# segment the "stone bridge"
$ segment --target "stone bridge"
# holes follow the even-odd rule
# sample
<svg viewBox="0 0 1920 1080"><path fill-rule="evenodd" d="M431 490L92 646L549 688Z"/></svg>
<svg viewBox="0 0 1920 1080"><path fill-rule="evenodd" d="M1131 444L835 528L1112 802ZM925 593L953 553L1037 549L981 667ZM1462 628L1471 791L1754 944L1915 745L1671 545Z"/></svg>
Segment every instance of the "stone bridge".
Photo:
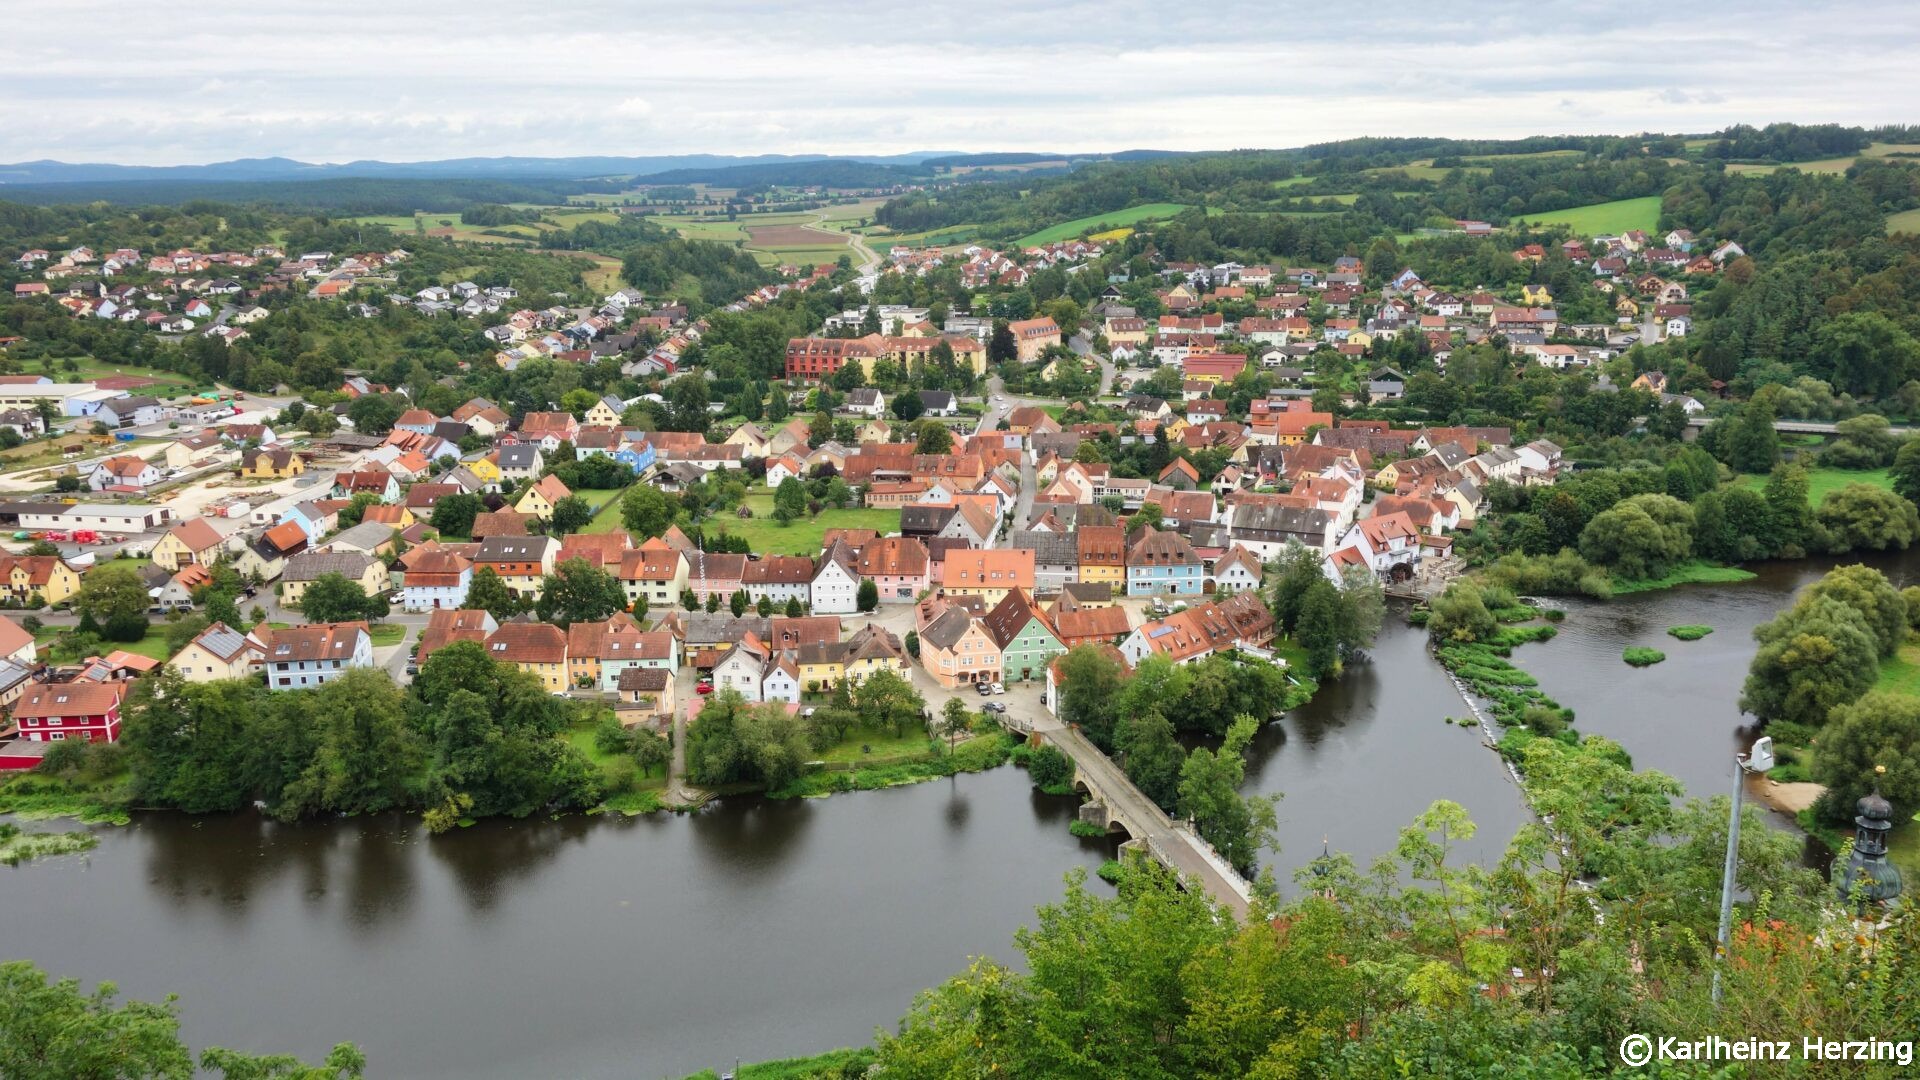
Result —
<svg viewBox="0 0 1920 1080"><path fill-rule="evenodd" d="M1111 834L1124 836L1123 849L1143 852L1176 872L1191 887L1196 884L1243 922L1251 909L1252 884L1184 823L1176 822L1140 791L1116 764L1074 728L1049 725L1036 731L1037 737L1055 745L1075 763L1073 787L1087 799L1079 811L1079 819L1094 824Z"/></svg>

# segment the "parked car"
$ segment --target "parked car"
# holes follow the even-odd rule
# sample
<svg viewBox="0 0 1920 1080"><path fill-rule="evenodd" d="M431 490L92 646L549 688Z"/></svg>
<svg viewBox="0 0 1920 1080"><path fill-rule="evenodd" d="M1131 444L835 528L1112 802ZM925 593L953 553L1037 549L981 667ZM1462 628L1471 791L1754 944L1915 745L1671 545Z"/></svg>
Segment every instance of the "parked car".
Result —
<svg viewBox="0 0 1920 1080"><path fill-rule="evenodd" d="M976 691L982 696L987 696L992 693L991 684L984 682L979 682L974 684Z"/></svg>
<svg viewBox="0 0 1920 1080"><path fill-rule="evenodd" d="M703 695L711 695L714 691L714 685L709 681L703 680L696 685L696 693Z"/></svg>
<svg viewBox="0 0 1920 1080"><path fill-rule="evenodd" d="M996 695L1005 694L1006 690L1005 686L999 682L995 682L991 684L991 692Z"/></svg>
<svg viewBox="0 0 1920 1080"><path fill-rule="evenodd" d="M983 710L990 713L1002 714L1006 713L1007 709L1005 703L993 702L989 702L982 705Z"/></svg>

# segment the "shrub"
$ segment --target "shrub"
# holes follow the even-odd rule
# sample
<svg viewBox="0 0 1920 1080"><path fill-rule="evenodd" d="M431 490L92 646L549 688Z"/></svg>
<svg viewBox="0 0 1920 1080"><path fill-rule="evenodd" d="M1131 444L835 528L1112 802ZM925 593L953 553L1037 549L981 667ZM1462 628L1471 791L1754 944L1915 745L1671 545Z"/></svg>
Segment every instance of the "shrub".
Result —
<svg viewBox="0 0 1920 1080"><path fill-rule="evenodd" d="M1713 632L1713 627L1704 625L1690 624L1674 626L1667 629L1668 634L1681 641L1693 641L1701 639Z"/></svg>
<svg viewBox="0 0 1920 1080"><path fill-rule="evenodd" d="M1073 767L1069 758L1055 746L1048 745L1034 749L1028 757L1027 764L1031 780L1035 786L1051 794L1063 794L1071 791Z"/></svg>
<svg viewBox="0 0 1920 1080"><path fill-rule="evenodd" d="M1069 830L1072 835L1082 838L1095 839L1106 836L1106 830L1099 826L1087 821L1077 819L1070 823Z"/></svg>
<svg viewBox="0 0 1920 1080"><path fill-rule="evenodd" d="M1645 647L1636 646L1626 648L1623 652L1623 659L1632 666L1643 667L1659 663L1666 659L1665 654L1658 650Z"/></svg>

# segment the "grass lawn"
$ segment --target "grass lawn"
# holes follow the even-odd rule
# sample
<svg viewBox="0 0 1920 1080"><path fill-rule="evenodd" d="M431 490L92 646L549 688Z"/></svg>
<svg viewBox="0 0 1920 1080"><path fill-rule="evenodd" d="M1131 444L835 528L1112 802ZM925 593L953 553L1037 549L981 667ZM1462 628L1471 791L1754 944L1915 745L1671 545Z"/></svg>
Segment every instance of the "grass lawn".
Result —
<svg viewBox="0 0 1920 1080"><path fill-rule="evenodd" d="M398 645L406 637L406 626L382 622L370 626L370 635L372 643L375 647Z"/></svg>
<svg viewBox="0 0 1920 1080"><path fill-rule="evenodd" d="M162 386L154 388L163 396L174 389L192 387L196 383L187 377L176 373L136 365L107 363L90 356L52 359L48 361L37 360L23 363L23 371L30 374L46 374L57 382L88 381L112 375L127 375L153 379ZM69 372L66 366L70 360L74 365L74 370Z"/></svg>
<svg viewBox="0 0 1920 1080"><path fill-rule="evenodd" d="M156 622L151 624L146 634L139 641L130 643L117 643L103 642L101 646L103 654L116 649L123 650L163 662L173 655L168 649L164 634L165 622Z"/></svg>
<svg viewBox="0 0 1920 1080"><path fill-rule="evenodd" d="M900 512L896 509L826 509L816 518L810 520L803 518L783 526L773 518L773 495L769 490L749 493L746 502L756 516L743 520L726 511L702 523L709 533L724 531L745 538L754 552L765 554L796 555L817 555L825 532L829 528L873 529L883 535L899 532Z"/></svg>
<svg viewBox="0 0 1920 1080"><path fill-rule="evenodd" d="M1752 572L1736 567L1717 566L1700 560L1688 560L1660 579L1630 580L1614 580L1612 587L1613 594L1618 595L1659 590L1685 584L1723 584L1747 581L1757 576Z"/></svg>
<svg viewBox="0 0 1920 1080"><path fill-rule="evenodd" d="M929 756L929 736L923 728L911 727L901 737L895 737L890 730L857 728L843 741L819 753L817 759L831 763L853 763L880 762L912 757L916 758Z"/></svg>
<svg viewBox="0 0 1920 1080"><path fill-rule="evenodd" d="M610 496L605 502L599 505L593 517L581 531L583 533L605 533L624 528L620 507L620 496L625 492L621 491L607 493L599 492L582 492L583 497L604 494Z"/></svg>
<svg viewBox="0 0 1920 1080"><path fill-rule="evenodd" d="M1886 232L1890 234L1899 233L1920 234L1920 209L1912 209L1888 215L1886 221Z"/></svg>
<svg viewBox="0 0 1920 1080"><path fill-rule="evenodd" d="M1902 644L1895 655L1882 661L1879 676L1873 689L1910 696L1920 696L1920 644Z"/></svg>
<svg viewBox="0 0 1920 1080"><path fill-rule="evenodd" d="M1169 203L1150 203L1111 212L1089 216L1059 223L1026 236L1015 242L1022 247L1072 239L1090 231L1100 231L1136 224L1145 221L1170 218L1189 208L1185 205Z"/></svg>
<svg viewBox="0 0 1920 1080"><path fill-rule="evenodd" d="M1662 200L1658 195L1640 198L1620 200L1529 216L1525 219L1528 224L1563 224L1577 235L1615 234L1637 229L1651 232L1656 229Z"/></svg>
<svg viewBox="0 0 1920 1080"><path fill-rule="evenodd" d="M1888 469L1866 470L1844 470L1831 468L1817 467L1808 470L1809 492L1810 503L1817 507L1828 493L1850 484L1863 483L1890 490L1892 482ZM1758 474L1743 474L1738 482L1757 491L1765 487L1768 477Z"/></svg>

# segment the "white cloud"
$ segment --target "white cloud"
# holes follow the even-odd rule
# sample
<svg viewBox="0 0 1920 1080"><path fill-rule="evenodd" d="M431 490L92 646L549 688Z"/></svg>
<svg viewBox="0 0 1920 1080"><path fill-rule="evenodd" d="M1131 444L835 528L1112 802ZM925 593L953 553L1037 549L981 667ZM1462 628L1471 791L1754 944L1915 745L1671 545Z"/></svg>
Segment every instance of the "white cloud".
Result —
<svg viewBox="0 0 1920 1080"><path fill-rule="evenodd" d="M875 0L825 0L805 8L742 0L672 5L593 2L530 6L491 0L395 4L350 0L300 9L212 0L186 20L168 5L78 0L29 8L10 19L12 65L0 91L0 162L46 157L162 164L277 155L320 161L507 155L715 153L886 153L920 149L1196 149L1292 145L1358 135L1513 136L1538 133L1706 130L1733 122L1904 122L1915 118L1894 110L1920 99L1920 4L1874 0L1810 9L1774 0L1571 7L1475 0L1413 14L1320 7L1286 9L1227 0L1196 10L1134 0L1037 4L1000 0L904 7Z"/></svg>

